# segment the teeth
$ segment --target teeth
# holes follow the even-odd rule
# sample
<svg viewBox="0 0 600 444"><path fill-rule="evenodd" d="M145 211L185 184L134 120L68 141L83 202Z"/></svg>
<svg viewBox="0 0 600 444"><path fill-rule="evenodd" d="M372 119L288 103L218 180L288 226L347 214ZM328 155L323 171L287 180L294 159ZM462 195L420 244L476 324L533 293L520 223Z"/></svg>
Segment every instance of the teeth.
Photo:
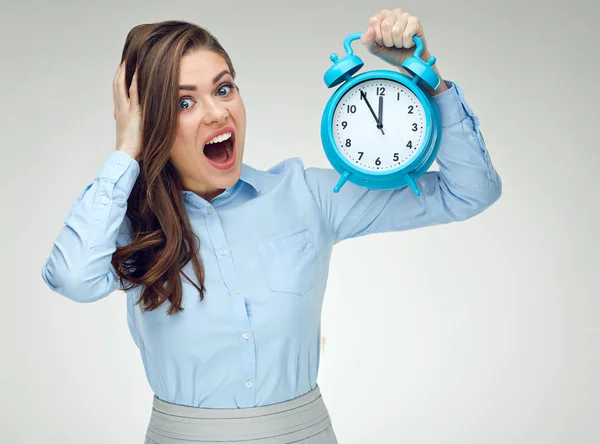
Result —
<svg viewBox="0 0 600 444"><path fill-rule="evenodd" d="M232 133L230 132L226 132L228 133L225 133L215 137L208 142L206 143L209 144L214 143L221 142L228 139L232 136Z"/></svg>

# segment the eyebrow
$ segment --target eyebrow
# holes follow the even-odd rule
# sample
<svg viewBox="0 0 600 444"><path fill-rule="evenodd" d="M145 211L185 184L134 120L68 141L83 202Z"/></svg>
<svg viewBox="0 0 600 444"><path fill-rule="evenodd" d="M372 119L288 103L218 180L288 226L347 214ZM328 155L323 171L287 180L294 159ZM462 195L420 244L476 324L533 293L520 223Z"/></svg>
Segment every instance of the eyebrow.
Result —
<svg viewBox="0 0 600 444"><path fill-rule="evenodd" d="M197 91L198 89L196 85L179 85L179 90L182 90ZM213 84L219 81L220 78L227 74L232 74L227 70L223 70L223 71L216 75L213 79Z"/></svg>

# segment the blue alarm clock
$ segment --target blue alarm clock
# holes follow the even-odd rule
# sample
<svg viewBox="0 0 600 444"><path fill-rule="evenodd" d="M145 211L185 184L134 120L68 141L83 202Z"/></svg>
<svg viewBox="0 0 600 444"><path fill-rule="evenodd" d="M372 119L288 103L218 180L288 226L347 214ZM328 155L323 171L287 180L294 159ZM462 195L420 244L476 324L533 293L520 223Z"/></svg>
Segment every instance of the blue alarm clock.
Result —
<svg viewBox="0 0 600 444"><path fill-rule="evenodd" d="M436 60L433 56L427 62L420 58L424 45L419 37L413 36L416 46L413 56L406 59L401 65L414 77L390 70L373 70L353 76L362 68L364 62L352 51L351 42L360 38L362 32L349 34L344 41L346 56L338 60L337 54L331 54L330 59L334 64L324 74L324 82L330 88L341 84L329 100L324 110L321 123L321 138L326 155L330 163L341 176L333 191L337 193L347 181L372 189L393 189L409 185L417 196L421 193L415 181L428 170L436 157L441 137L441 122L439 110L428 91L419 85L421 81L435 91L440 86L440 79L432 67Z"/></svg>

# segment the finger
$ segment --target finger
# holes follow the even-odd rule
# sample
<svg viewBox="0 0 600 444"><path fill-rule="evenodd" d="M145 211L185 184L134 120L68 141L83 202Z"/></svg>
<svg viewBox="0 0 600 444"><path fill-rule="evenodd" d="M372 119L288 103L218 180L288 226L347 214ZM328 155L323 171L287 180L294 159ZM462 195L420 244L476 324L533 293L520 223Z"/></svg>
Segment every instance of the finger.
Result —
<svg viewBox="0 0 600 444"><path fill-rule="evenodd" d="M124 61L121 69L119 73L118 88L119 93L120 107L129 107L129 99L127 91L126 82L126 61Z"/></svg>
<svg viewBox="0 0 600 444"><path fill-rule="evenodd" d="M419 23L418 19L414 16L407 17L408 18L406 27L402 36L402 40L404 48L410 48L415 45L413 38L413 36L417 34L418 26L419 28Z"/></svg>
<svg viewBox="0 0 600 444"><path fill-rule="evenodd" d="M133 75L132 80L129 91L130 96L131 104L136 107L139 105L138 88L138 84L137 80L138 74L138 67L137 65Z"/></svg>
<svg viewBox="0 0 600 444"><path fill-rule="evenodd" d="M383 46L382 34L380 25L382 20L392 12L386 9L381 11L370 19L370 24L373 28L375 32L375 41L379 46Z"/></svg>
<svg viewBox="0 0 600 444"><path fill-rule="evenodd" d="M407 23L407 19L409 15L408 13L402 13L392 28L392 32L391 32L393 40L394 46L398 48L403 48L403 35Z"/></svg>
<svg viewBox="0 0 600 444"><path fill-rule="evenodd" d="M382 20L381 25L382 41L384 46L389 48L394 46L394 41L392 35L392 28L395 24L397 20L397 16L392 14Z"/></svg>
<svg viewBox="0 0 600 444"><path fill-rule="evenodd" d="M118 71L116 82L117 102L118 107L119 111L123 107L128 105L128 100L127 96L125 92L125 81L126 61L123 61Z"/></svg>
<svg viewBox="0 0 600 444"><path fill-rule="evenodd" d="M377 18L378 17L374 16L370 18L369 23L369 28L372 28L374 33L373 40L375 44L381 45L381 35L379 27L379 23Z"/></svg>
<svg viewBox="0 0 600 444"><path fill-rule="evenodd" d="M374 44L375 33L372 27L370 25L367 30L362 34L360 39L363 44L368 47L369 47Z"/></svg>
<svg viewBox="0 0 600 444"><path fill-rule="evenodd" d="M113 99L114 103L115 111L118 111L120 109L119 86L120 72L123 66L122 62L117 68L113 81Z"/></svg>

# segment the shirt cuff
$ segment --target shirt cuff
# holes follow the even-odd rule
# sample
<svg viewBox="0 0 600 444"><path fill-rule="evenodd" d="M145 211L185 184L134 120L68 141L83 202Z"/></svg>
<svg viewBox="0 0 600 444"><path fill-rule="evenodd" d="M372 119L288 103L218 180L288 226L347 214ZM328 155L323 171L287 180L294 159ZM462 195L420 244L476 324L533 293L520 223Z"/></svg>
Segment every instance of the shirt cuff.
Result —
<svg viewBox="0 0 600 444"><path fill-rule="evenodd" d="M118 187L128 195L129 195L136 181L140 171L139 163L132 157L129 154L116 150L111 153L111 154L107 161L102 166L97 175L97 178L107 179L115 184L115 187Z"/></svg>
<svg viewBox="0 0 600 444"><path fill-rule="evenodd" d="M444 80L448 88L447 90L434 96L433 99L439 110L442 124L442 127L447 127L457 123L472 115L472 111L468 107L465 101L463 92L458 83L448 80Z"/></svg>

